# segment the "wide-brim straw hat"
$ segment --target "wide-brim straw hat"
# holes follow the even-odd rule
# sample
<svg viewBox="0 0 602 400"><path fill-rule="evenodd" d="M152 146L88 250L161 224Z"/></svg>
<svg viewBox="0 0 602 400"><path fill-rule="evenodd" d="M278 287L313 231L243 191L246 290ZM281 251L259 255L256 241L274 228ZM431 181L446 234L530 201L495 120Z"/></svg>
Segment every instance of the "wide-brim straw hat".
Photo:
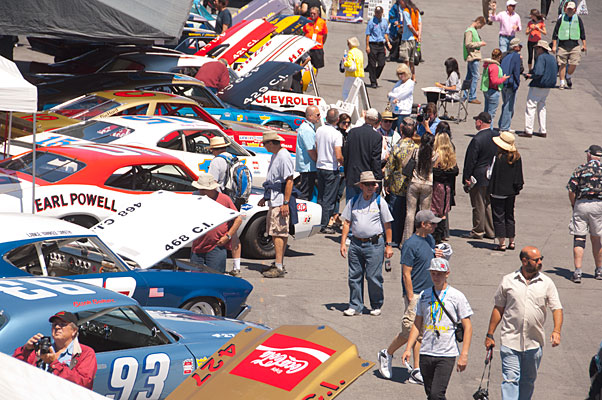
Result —
<svg viewBox="0 0 602 400"><path fill-rule="evenodd" d="M211 174L204 172L200 172L198 180L196 182L192 182L192 186L199 189L204 190L217 190L219 186L215 179Z"/></svg>
<svg viewBox="0 0 602 400"><path fill-rule="evenodd" d="M397 116L393 115L391 111L387 110L385 110L381 115L383 120L387 120L394 121L398 119Z"/></svg>
<svg viewBox="0 0 602 400"><path fill-rule="evenodd" d="M515 142L515 135L508 131L502 131L499 136L493 137L494 143L501 148L507 151L513 152L516 151Z"/></svg>
<svg viewBox="0 0 602 400"><path fill-rule="evenodd" d="M264 133L263 134L262 142L271 141L284 141L285 139L272 130L269 130Z"/></svg>
<svg viewBox="0 0 602 400"><path fill-rule="evenodd" d="M230 143L227 143L223 137L217 136L211 138L209 147L210 149L214 149L228 147Z"/></svg>
<svg viewBox="0 0 602 400"><path fill-rule="evenodd" d="M354 185L358 185L362 183L376 183L380 182L374 177L374 175L372 171L365 171L360 173L360 181Z"/></svg>
<svg viewBox="0 0 602 400"><path fill-rule="evenodd" d="M536 45L536 47L540 47L549 52L551 51L551 49L547 41L543 40L539 40Z"/></svg>

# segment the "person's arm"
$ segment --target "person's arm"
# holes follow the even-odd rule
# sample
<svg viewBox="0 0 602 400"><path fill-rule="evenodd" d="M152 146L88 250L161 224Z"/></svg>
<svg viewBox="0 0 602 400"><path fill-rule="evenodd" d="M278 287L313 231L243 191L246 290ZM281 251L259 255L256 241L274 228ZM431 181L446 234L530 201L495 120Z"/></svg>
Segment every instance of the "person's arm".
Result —
<svg viewBox="0 0 602 400"><path fill-rule="evenodd" d="M489 326L487 334L493 336L496 329L502 318L505 309L504 307L494 306L490 317ZM485 345L486 349L491 347L495 347L495 343L494 339L490 337L486 337L485 341Z"/></svg>
<svg viewBox="0 0 602 400"><path fill-rule="evenodd" d="M418 338L421 327L422 327L423 317L417 314L414 320L414 323L411 328L407 343L406 348L402 356L402 363L408 362L412 354L412 350Z"/></svg>
<svg viewBox="0 0 602 400"><path fill-rule="evenodd" d="M468 362L468 354L471 343L473 329L472 328L472 324L469 317L461 320L462 325L464 329L464 339L462 343L462 348L457 364L457 371L460 372L465 370Z"/></svg>
<svg viewBox="0 0 602 400"><path fill-rule="evenodd" d="M368 34L366 34L366 53L369 54L370 54L370 50L369 39L370 35Z"/></svg>
<svg viewBox="0 0 602 400"><path fill-rule="evenodd" d="M339 165L343 165L344 161L342 153L342 149L341 146L335 146L334 148L335 156L339 164Z"/></svg>
<svg viewBox="0 0 602 400"><path fill-rule="evenodd" d="M386 222L385 224L384 222L385 233L385 237L386 243L391 243L392 239L392 233L391 222ZM385 247L385 258L390 259L393 255L393 251L392 246L387 244Z"/></svg>
<svg viewBox="0 0 602 400"><path fill-rule="evenodd" d="M551 343L554 348L560 344L561 336L561 330L563 322L563 309L557 309L552 311L553 316L554 328L550 338Z"/></svg>
<svg viewBox="0 0 602 400"><path fill-rule="evenodd" d="M392 46L390 42L390 39L388 33L386 33L384 34L385 40L385 42L388 49L390 50Z"/></svg>
<svg viewBox="0 0 602 400"><path fill-rule="evenodd" d="M343 258L346 258L347 254L347 249L346 242L350 228L350 221L346 219L343 222L341 239L340 246L340 253Z"/></svg>
<svg viewBox="0 0 602 400"><path fill-rule="evenodd" d="M569 200L571 204L571 207L574 208L575 203L576 199L576 195L573 191L569 191L568 194Z"/></svg>
<svg viewBox="0 0 602 400"><path fill-rule="evenodd" d="M311 159L315 162L316 162L317 158L317 150L315 147L312 149L308 150L308 154Z"/></svg>
<svg viewBox="0 0 602 400"><path fill-rule="evenodd" d="M293 181L293 177L292 175L288 177L287 177L285 186L284 197L284 201L287 203L290 201L291 193L292 195ZM281 214L285 217L289 215L289 204L284 204L281 207Z"/></svg>
<svg viewBox="0 0 602 400"><path fill-rule="evenodd" d="M488 65L488 69L490 85L499 85L504 83L509 77L508 75L504 75L500 78L498 75L498 71L500 70L500 66L496 64L492 63Z"/></svg>
<svg viewBox="0 0 602 400"><path fill-rule="evenodd" d="M224 246L229 242L230 242L232 238L236 233L239 227L241 226L242 222L242 217L238 216L233 220L232 225L228 230L228 232L217 241L216 246Z"/></svg>
<svg viewBox="0 0 602 400"><path fill-rule="evenodd" d="M538 30L544 35L547 35L547 32L546 27L544 23L542 23L538 26Z"/></svg>
<svg viewBox="0 0 602 400"><path fill-rule="evenodd" d="M403 282L406 292L406 297L408 298L408 302L412 300L414 295L413 290L413 286L411 278L411 275L412 267L404 264L402 264L402 268Z"/></svg>
<svg viewBox="0 0 602 400"><path fill-rule="evenodd" d="M379 135L379 140L374 140L372 148L372 171L376 179L382 179L381 159L383 142L383 138Z"/></svg>
<svg viewBox="0 0 602 400"><path fill-rule="evenodd" d="M580 16L578 16L578 19L580 27L580 39L582 40L584 50L586 47L586 39L585 28L582 20Z"/></svg>
<svg viewBox="0 0 602 400"><path fill-rule="evenodd" d="M404 22L405 26L411 31L414 36L418 37L420 36L418 31L416 30L412 24L411 17L409 14L404 11L404 16L403 14Z"/></svg>
<svg viewBox="0 0 602 400"><path fill-rule="evenodd" d="M464 184L470 184L470 179L473 174L474 169L477 159L477 155L479 150L477 142L473 139L469 144L466 153L464 163L462 180Z"/></svg>

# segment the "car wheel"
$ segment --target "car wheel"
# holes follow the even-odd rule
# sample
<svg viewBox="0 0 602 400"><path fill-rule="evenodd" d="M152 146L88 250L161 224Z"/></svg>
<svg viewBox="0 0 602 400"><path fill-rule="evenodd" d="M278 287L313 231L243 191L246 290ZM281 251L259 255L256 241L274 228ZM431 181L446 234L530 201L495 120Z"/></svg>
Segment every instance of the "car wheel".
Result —
<svg viewBox="0 0 602 400"><path fill-rule="evenodd" d="M200 297L189 301L182 308L189 310L196 313L201 314L221 316L223 315L222 309L218 300L214 298L208 297Z"/></svg>
<svg viewBox="0 0 602 400"><path fill-rule="evenodd" d="M247 258L268 259L275 257L275 250L273 241L271 236L267 235L266 230L266 214L263 214L252 221L241 239L242 245L242 251Z"/></svg>
<svg viewBox="0 0 602 400"><path fill-rule="evenodd" d="M93 217L85 215L70 215L72 216L67 216L60 218L63 220L82 226L86 228L90 228L98 223L97 219Z"/></svg>

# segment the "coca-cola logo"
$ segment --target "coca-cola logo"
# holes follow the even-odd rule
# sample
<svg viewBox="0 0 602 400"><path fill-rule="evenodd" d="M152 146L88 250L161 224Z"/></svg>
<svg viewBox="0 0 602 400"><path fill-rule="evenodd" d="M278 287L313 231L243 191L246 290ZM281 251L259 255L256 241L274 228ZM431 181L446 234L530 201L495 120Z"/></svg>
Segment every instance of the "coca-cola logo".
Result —
<svg viewBox="0 0 602 400"><path fill-rule="evenodd" d="M336 351L302 339L279 334L274 334L261 344L248 356L231 370L231 374L262 382L285 390L290 391L308 375L333 355Z"/></svg>

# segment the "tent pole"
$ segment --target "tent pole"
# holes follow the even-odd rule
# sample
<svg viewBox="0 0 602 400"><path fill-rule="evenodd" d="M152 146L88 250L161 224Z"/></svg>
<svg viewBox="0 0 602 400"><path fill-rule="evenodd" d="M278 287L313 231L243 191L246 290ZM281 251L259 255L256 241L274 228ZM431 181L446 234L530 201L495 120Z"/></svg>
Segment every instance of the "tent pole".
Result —
<svg viewBox="0 0 602 400"><path fill-rule="evenodd" d="M9 125L8 137L7 144L5 147L6 152L5 155L6 158L9 154L10 156L10 148L12 132L12 122L13 112L11 111L9 115L9 122L8 127Z"/></svg>
<svg viewBox="0 0 602 400"><path fill-rule="evenodd" d="M35 189L36 167L36 132L37 122L36 120L37 112L34 112L33 117L33 152L32 175L32 211L31 209L32 214L35 214Z"/></svg>

